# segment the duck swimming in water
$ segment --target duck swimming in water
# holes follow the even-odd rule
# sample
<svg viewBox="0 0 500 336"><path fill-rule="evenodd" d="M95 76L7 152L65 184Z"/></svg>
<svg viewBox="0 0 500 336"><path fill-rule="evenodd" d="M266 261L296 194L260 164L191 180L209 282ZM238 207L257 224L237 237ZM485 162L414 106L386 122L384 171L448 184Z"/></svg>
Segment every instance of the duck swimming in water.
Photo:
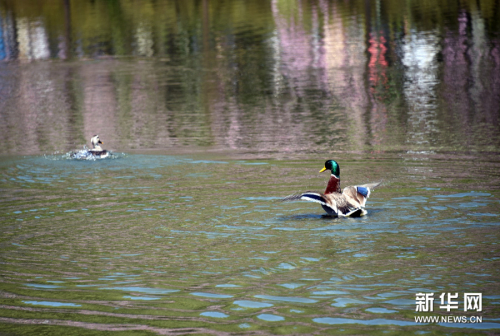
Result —
<svg viewBox="0 0 500 336"><path fill-rule="evenodd" d="M325 162L324 168L319 171L331 170L331 176L324 193L312 192L305 192L288 196L281 201L305 200L320 203L325 211L331 216L338 217L344 217L351 216L353 217L365 215L367 212L364 208L366 201L370 194L372 189L378 186L381 182L367 184L356 186L347 186L343 191L340 187L340 168L337 162L333 160L329 160Z"/></svg>
<svg viewBox="0 0 500 336"><path fill-rule="evenodd" d="M93 156L101 158L105 158L109 156L110 152L101 148L100 144L103 144L98 135L94 135L91 139L91 143L93 147L92 149L88 150Z"/></svg>

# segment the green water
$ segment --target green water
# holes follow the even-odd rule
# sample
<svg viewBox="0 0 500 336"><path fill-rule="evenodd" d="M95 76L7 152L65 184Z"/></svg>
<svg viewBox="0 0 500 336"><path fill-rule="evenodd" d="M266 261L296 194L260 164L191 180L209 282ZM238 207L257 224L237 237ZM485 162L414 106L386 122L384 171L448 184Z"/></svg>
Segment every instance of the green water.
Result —
<svg viewBox="0 0 500 336"><path fill-rule="evenodd" d="M486 181L498 178L499 161L486 162L480 167L474 162L452 157L442 160L403 155L375 159L360 155L340 155L343 184L384 179L384 184L373 192L366 217L333 219L325 216L319 204L303 202L287 204L276 200L299 190L323 190L328 176L316 173L323 163L313 159L287 160L244 160L212 155L123 155L113 160L83 161L62 160L59 156L6 158L2 163L2 224L1 313L2 329L13 334L75 334L116 331L159 334L175 329L180 333L217 334L258 331L280 334L357 334L381 332L415 334L422 330L446 334L491 331L500 328L497 318L500 312L498 227L499 191ZM413 317L426 314L415 312L415 295L419 292L434 292L436 298L435 315L446 315L446 311L438 308L440 293L460 293L460 309L450 315L483 316L482 324L416 324ZM483 292L483 311L463 313L462 294ZM467 172L467 178L455 178L461 172Z"/></svg>
<svg viewBox="0 0 500 336"><path fill-rule="evenodd" d="M500 329L500 97L500 13L497 1L314 1L23 0L0 0L0 335L362 335L449 335L498 334ZM282 197L302 191L324 191L329 173L318 173L327 158L340 162L342 186L382 181L367 203L368 215L360 218L328 218L319 204L305 202L281 203ZM69 151L81 150L95 133L114 154L103 160L70 160ZM464 294L482 293L482 310L465 310ZM433 311L417 311L417 294L434 293ZM456 305L439 295L457 293L456 306L448 312L445 305ZM422 317L451 318L446 322L415 322ZM460 317L483 320L479 323L453 323Z"/></svg>

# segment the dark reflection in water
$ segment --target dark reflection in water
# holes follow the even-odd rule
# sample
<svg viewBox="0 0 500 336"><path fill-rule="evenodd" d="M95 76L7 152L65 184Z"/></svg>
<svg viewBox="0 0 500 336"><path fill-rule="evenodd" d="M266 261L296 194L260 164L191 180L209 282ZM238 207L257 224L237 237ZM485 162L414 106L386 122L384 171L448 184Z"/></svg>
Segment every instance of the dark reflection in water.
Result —
<svg viewBox="0 0 500 336"><path fill-rule="evenodd" d="M55 334L119 331L158 334L364 334L384 332L445 335L500 330L498 244L500 141L500 8L497 1L312 1L19 0L0 0L0 203L2 207L0 218L0 330L17 334ZM343 186L383 180L370 199L368 217L330 219L317 204L276 202L279 198L303 190L323 190L327 176L317 173L326 157L341 161ZM484 324L416 324L415 293L435 292L437 315L450 315L438 307L438 293L483 293ZM95 133L114 154L113 160L68 160L64 153L84 147ZM137 155L148 152L180 155ZM5 154L46 154L27 157Z"/></svg>
<svg viewBox="0 0 500 336"><path fill-rule="evenodd" d="M498 4L494 1L433 2L405 3L390 1L318 1L304 2L274 1L74 1L68 0L50 1L0 0L0 92L0 127L1 153L35 154L79 148L98 132L108 148L116 150L194 148L233 149L261 153L286 153L325 151L478 151L498 152L500 147L500 34Z"/></svg>

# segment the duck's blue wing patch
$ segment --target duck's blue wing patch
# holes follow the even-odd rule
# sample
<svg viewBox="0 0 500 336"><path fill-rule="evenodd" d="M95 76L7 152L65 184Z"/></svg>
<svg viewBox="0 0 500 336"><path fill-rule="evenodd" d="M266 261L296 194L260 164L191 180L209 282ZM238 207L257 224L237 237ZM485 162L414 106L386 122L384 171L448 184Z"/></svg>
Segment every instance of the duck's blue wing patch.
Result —
<svg viewBox="0 0 500 336"><path fill-rule="evenodd" d="M366 198L369 196L370 192L369 188L361 186L357 186L357 192L362 195Z"/></svg>

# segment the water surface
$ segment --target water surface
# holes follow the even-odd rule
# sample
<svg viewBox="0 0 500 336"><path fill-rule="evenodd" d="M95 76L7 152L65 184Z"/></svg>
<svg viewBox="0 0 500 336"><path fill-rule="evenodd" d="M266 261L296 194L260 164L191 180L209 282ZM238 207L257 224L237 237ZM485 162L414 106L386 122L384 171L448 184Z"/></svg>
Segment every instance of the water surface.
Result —
<svg viewBox="0 0 500 336"><path fill-rule="evenodd" d="M347 324L352 333L364 333L376 329L415 333L421 329L447 334L467 328L471 331L498 329L498 259L499 191L488 182L495 178L500 162L490 162L487 169L477 169L477 161L454 157L441 158L398 155L375 159L361 155L338 154L344 182L384 180L384 184L373 192L366 217L333 219L324 216L321 207L313 203L279 203L276 198L301 190L322 190L328 176L316 173L323 163L315 159L287 160L259 160L263 165L248 165L249 161L207 154L170 156L126 154L117 159L90 161L51 160L42 156L4 158L1 163L3 216L2 221L2 325L15 334L31 333L41 320L51 334L65 334L63 326L89 330L113 330L118 324L127 330L147 330L152 334L165 332L173 328L209 333L262 330L268 332L278 326L288 333L309 333L337 329L339 325ZM484 324L424 325L415 323L415 295L420 292L459 292L483 292ZM468 170L468 179L446 178L457 170ZM446 314L435 303L436 315Z"/></svg>
<svg viewBox="0 0 500 336"><path fill-rule="evenodd" d="M13 335L121 334L339 334L498 334L500 329L499 227L500 223L500 34L498 4L494 1L429 2L351 1L147 1L0 0L0 330ZM293 193L310 190L322 191L329 176L317 173L327 158L340 162L342 186L383 181L370 197L365 218L327 218L319 205L310 202L282 203L278 199ZM103 160L71 160L67 152L82 149L96 133L114 156ZM415 316L482 316L483 323L415 323ZM483 312L463 311L463 293L483 293ZM416 312L415 296L419 293L435 293L434 313ZM440 293L459 293L459 309L449 312L438 307Z"/></svg>

